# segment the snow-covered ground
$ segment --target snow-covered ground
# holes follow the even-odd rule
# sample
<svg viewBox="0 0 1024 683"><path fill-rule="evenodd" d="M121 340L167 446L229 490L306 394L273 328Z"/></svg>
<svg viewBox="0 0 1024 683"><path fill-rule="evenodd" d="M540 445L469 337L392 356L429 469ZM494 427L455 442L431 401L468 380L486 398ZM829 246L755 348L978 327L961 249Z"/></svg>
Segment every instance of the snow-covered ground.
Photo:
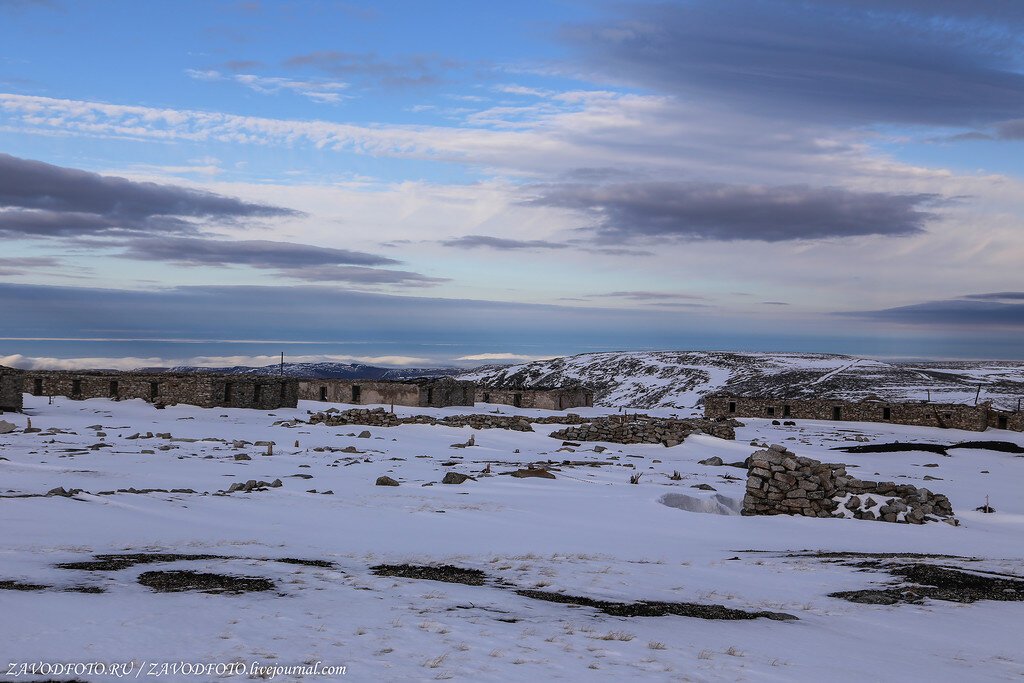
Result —
<svg viewBox="0 0 1024 683"><path fill-rule="evenodd" d="M304 401L298 409L269 412L172 406L162 411L142 402L26 397L25 415L1 415L19 429L0 438L0 580L48 586L40 591L0 590L0 656L7 662L233 662L292 665L315 661L347 667L347 677L356 680L462 678L485 680L616 677L692 680L951 680L1018 679L1024 675L1020 630L1024 603L984 601L967 604L927 600L921 605L868 606L828 597L828 593L890 584L892 576L797 552L928 553L980 558L974 562L944 557L941 564L1024 576L1024 458L1010 454L957 448L950 457L920 452L854 455L827 449L861 442L920 441L944 443L985 438L1024 443L1024 433L976 433L878 424L805 422L787 428L751 418L732 442L698 435L675 447L584 444L569 451L546 434L558 425L536 425L536 433L415 425L369 429L371 438L357 438L362 427L272 426L328 406ZM743 495L744 470L697 464L712 455L737 462L756 450L751 441L783 444L800 455L850 464L859 478L911 483L948 495L963 526L938 523L916 526L842 519L755 517L687 511L684 507L727 513ZM615 617L596 609L531 599L514 591L534 588L609 601L678 601L793 614L798 620L712 620L680 616ZM136 582L142 572L182 569L272 580L274 590L236 594L156 591ZM481 586L374 575L369 568L379 564L449 564L486 573ZM143 564L112 570L64 569L55 564L90 560L94 554L155 552L225 556ZM603 462L602 466L558 466L553 479L515 478L499 474L548 459ZM550 413L479 404L475 409L397 409L401 414ZM278 479L282 487L213 496L236 482ZM197 493L97 493L126 488L191 489ZM447 470L478 477L456 486L439 483ZM264 446L233 447L233 440L276 442L271 456ZM74 497L40 496L57 487L84 489ZM173 438L126 439L137 432L170 433ZM381 474L401 481L397 488L373 485ZM277 561L283 558L325 561L330 567ZM996 514L974 512L988 494ZM84 585L104 590L96 594L61 590ZM453 449L473 434L477 446ZM23 433L27 418L43 432ZM357 454L314 449L352 447Z"/></svg>

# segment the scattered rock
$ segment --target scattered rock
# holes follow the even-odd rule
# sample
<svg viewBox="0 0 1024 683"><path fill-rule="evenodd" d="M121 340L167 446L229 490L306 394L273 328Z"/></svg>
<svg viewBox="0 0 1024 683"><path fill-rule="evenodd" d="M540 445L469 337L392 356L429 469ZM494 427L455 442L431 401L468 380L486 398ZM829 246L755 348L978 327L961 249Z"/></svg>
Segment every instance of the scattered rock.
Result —
<svg viewBox="0 0 1024 683"><path fill-rule="evenodd" d="M386 475L378 477L375 483L376 486L400 486L399 482L395 480L390 477Z"/></svg>
<svg viewBox="0 0 1024 683"><path fill-rule="evenodd" d="M442 480L442 484L461 484L468 480L476 480L471 476L456 472L447 472Z"/></svg>

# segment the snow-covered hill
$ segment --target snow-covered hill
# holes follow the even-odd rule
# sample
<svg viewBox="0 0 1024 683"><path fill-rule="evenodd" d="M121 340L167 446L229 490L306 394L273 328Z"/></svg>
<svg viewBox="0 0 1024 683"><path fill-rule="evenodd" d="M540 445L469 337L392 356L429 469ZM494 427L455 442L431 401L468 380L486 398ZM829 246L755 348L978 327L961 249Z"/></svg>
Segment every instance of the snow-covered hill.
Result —
<svg viewBox="0 0 1024 683"><path fill-rule="evenodd" d="M595 390L595 401L598 405L635 408L696 408L705 394L722 390L751 395L832 396L856 399L873 394L895 400L916 400L929 398L934 401L973 403L980 387L980 400L992 400L994 404L1014 409L1024 393L1024 361L974 361L895 363L835 354L684 351L592 353L502 367L479 368L459 376L498 386L536 386L581 383Z"/></svg>

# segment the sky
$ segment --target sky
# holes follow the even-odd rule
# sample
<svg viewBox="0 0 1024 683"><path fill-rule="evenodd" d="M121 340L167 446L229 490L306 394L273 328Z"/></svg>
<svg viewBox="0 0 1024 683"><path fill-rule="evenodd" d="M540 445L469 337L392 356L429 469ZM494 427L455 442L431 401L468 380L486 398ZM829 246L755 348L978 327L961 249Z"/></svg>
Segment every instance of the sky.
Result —
<svg viewBox="0 0 1024 683"><path fill-rule="evenodd" d="M1024 344L1024 3L1001 0L703 0L669 2L357 2L0 0L0 363L22 367L117 367L270 363L283 351L291 361L332 360L404 367L470 366L603 350L690 349L836 352L888 358L1023 358Z"/></svg>

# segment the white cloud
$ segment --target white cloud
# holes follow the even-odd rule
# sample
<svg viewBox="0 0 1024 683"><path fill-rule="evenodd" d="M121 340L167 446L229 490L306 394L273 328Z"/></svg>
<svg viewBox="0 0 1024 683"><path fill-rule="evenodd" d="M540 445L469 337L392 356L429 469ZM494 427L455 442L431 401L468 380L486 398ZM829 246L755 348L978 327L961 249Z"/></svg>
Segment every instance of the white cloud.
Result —
<svg viewBox="0 0 1024 683"><path fill-rule="evenodd" d="M187 69L185 73L194 79L208 82L229 81L237 83L262 94L275 94L284 90L293 92L316 102L327 103L338 103L344 98L341 92L348 88L350 84L339 81L317 80L302 80L280 77L269 77L250 74L224 74L215 70L202 70Z"/></svg>
<svg viewBox="0 0 1024 683"><path fill-rule="evenodd" d="M512 361L524 361L547 360L554 356L537 356L509 353L483 353L478 354L463 356L456 358L457 361L499 361L503 360Z"/></svg>

